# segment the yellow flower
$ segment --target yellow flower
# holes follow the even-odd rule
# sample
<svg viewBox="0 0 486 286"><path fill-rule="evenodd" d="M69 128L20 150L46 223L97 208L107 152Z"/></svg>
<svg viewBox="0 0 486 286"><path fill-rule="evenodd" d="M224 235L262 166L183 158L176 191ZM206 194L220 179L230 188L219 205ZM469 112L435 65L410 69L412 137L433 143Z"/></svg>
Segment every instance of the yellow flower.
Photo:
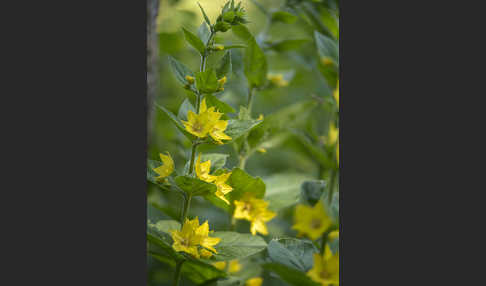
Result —
<svg viewBox="0 0 486 286"><path fill-rule="evenodd" d="M225 195L233 190L233 189L230 185L226 184L226 182L231 175L232 171L215 177L214 183L217 187L217 191L216 191L215 195L229 205L230 203L225 197Z"/></svg>
<svg viewBox="0 0 486 286"><path fill-rule="evenodd" d="M231 260L230 262L229 260L228 272L231 274L235 273L241 270L241 264L239 264L238 260ZM219 262L214 262L213 265L214 266L220 270L224 271L225 270L228 263L225 261L221 261Z"/></svg>
<svg viewBox="0 0 486 286"><path fill-rule="evenodd" d="M164 164L156 168L153 168L153 171L157 173L160 176L156 177L157 180L161 180L169 176L174 170L174 162L169 153L167 151L167 155L165 155L161 153L159 155L163 163Z"/></svg>
<svg viewBox="0 0 486 286"><path fill-rule="evenodd" d="M215 176L210 175L211 161L209 160L202 163L201 162L201 155L200 153L196 161L196 167L195 165L196 174L199 179L209 183L213 182L216 178Z"/></svg>
<svg viewBox="0 0 486 286"><path fill-rule="evenodd" d="M246 193L239 201L237 200L234 201L235 207L235 211L233 217L237 219L243 219L247 220L251 222L250 231L254 236L258 232L264 235L268 235L268 231L265 223L273 219L277 214L273 212L268 210L267 211L268 203L263 200L252 197L254 196L250 193Z"/></svg>
<svg viewBox="0 0 486 286"><path fill-rule="evenodd" d="M218 120L213 127L210 132L210 136L219 144L223 144L224 143L220 140L231 140L232 138L224 133L224 130L226 130L228 123L228 121L222 120Z"/></svg>
<svg viewBox="0 0 486 286"><path fill-rule="evenodd" d="M192 134L200 138L203 138L207 136L222 115L222 113L216 112L214 107L207 108L206 104L205 99L203 99L200 106L200 110L199 114L195 114L193 111L189 111L187 117L189 121L182 121L187 131Z"/></svg>
<svg viewBox="0 0 486 286"><path fill-rule="evenodd" d="M231 172L219 175L219 176L210 175L211 161L209 160L201 163L201 155L200 153L196 161L196 174L199 179L209 183L213 183L217 186L217 190L215 194L217 197L229 204L231 203L225 198L225 195L234 189L229 185L225 183L231 175Z"/></svg>
<svg viewBox="0 0 486 286"><path fill-rule="evenodd" d="M170 231L172 238L174 242L172 246L176 251L182 251L188 253L197 258L201 256L205 258L211 257L213 253L217 253L213 246L219 243L220 238L213 237L209 237L209 226L207 221L201 225L199 225L198 217L194 218L196 219L190 220L186 219L182 228L182 230L172 230ZM202 249L199 251L200 247Z"/></svg>
<svg viewBox="0 0 486 286"><path fill-rule="evenodd" d="M268 151L264 148L260 148L256 150L261 153L265 153Z"/></svg>
<svg viewBox="0 0 486 286"><path fill-rule="evenodd" d="M264 119L264 115L262 114L261 113L257 119L258 120L263 120Z"/></svg>
<svg viewBox="0 0 486 286"><path fill-rule="evenodd" d="M334 145L337 142L339 134L339 129L335 127L333 123L330 123L328 133L328 142L330 145Z"/></svg>
<svg viewBox="0 0 486 286"><path fill-rule="evenodd" d="M336 88L333 94L334 99L335 98L338 108L339 106L339 81L338 79Z"/></svg>
<svg viewBox="0 0 486 286"><path fill-rule="evenodd" d="M334 285L339 285L339 256L338 252L333 255L329 247L330 246L326 246L325 252L323 256L319 254L314 254L314 263L313 267L307 274L311 279L323 286Z"/></svg>
<svg viewBox="0 0 486 286"><path fill-rule="evenodd" d="M245 285L248 286L260 286L262 284L263 280L263 279L259 277L255 277L253 278L252 278L248 280L247 280Z"/></svg>
<svg viewBox="0 0 486 286"><path fill-rule="evenodd" d="M310 239L315 240L318 238L331 226L332 222L331 220L325 212L323 205L320 200L314 207L303 205L298 205L296 208L294 218L295 223L292 228L298 231L299 235L307 235Z"/></svg>
<svg viewBox="0 0 486 286"><path fill-rule="evenodd" d="M269 79L271 83L277 86L282 87L288 86L288 81L284 80L282 74L268 74L267 77L268 81Z"/></svg>

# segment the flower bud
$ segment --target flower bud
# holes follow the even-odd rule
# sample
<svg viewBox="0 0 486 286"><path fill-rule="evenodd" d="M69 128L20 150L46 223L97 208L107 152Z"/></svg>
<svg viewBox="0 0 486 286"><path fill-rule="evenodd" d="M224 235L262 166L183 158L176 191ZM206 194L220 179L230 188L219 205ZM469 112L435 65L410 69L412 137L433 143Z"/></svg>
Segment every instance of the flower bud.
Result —
<svg viewBox="0 0 486 286"><path fill-rule="evenodd" d="M333 60L331 58L327 57L323 57L322 59L321 57L321 63L325 66L329 66L333 64Z"/></svg>
<svg viewBox="0 0 486 286"><path fill-rule="evenodd" d="M231 24L230 24L226 22L220 21L219 23L218 21L214 27L216 32L219 31L224 32L228 31L231 27Z"/></svg>
<svg viewBox="0 0 486 286"><path fill-rule="evenodd" d="M236 16L234 11L230 11L225 13L222 15L222 17L225 22L232 23L234 21L235 17Z"/></svg>
<svg viewBox="0 0 486 286"><path fill-rule="evenodd" d="M191 76L187 75L186 74L185 78L187 81L189 85L193 84L195 80L195 78Z"/></svg>
<svg viewBox="0 0 486 286"><path fill-rule="evenodd" d="M222 45L214 45L213 48L214 50L218 51L222 51L226 48Z"/></svg>
<svg viewBox="0 0 486 286"><path fill-rule="evenodd" d="M219 85L222 86L227 82L227 78L225 75L224 77L218 80Z"/></svg>
<svg viewBox="0 0 486 286"><path fill-rule="evenodd" d="M269 74L267 77L268 81L269 79L271 83L276 86L283 87L288 86L288 81L284 80L282 74Z"/></svg>

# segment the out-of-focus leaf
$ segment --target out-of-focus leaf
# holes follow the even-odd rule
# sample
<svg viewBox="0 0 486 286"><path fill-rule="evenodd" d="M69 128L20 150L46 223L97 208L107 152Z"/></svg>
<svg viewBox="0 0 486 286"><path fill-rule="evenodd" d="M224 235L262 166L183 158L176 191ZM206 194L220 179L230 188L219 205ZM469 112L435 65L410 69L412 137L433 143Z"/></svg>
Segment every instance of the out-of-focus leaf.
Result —
<svg viewBox="0 0 486 286"><path fill-rule="evenodd" d="M210 32L208 26L203 22L198 29L198 36L202 41L204 45L207 45L208 41L210 37Z"/></svg>
<svg viewBox="0 0 486 286"><path fill-rule="evenodd" d="M323 194L326 188L326 182L322 180L313 180L311 181L306 181L302 183L301 190L301 195L302 201L312 206L314 206L319 200Z"/></svg>
<svg viewBox="0 0 486 286"><path fill-rule="evenodd" d="M282 264L296 269L305 272L309 271L313 265L313 254L318 252L318 250L311 241L298 239L294 238L280 238L278 239L272 239L268 246L268 252L270 259L274 262Z"/></svg>
<svg viewBox="0 0 486 286"><path fill-rule="evenodd" d="M215 107L217 111L224 113L234 113L235 111L230 105L220 100L213 95L209 94L205 96L206 102L208 107L214 106Z"/></svg>
<svg viewBox="0 0 486 286"><path fill-rule="evenodd" d="M262 122L261 120L248 120L230 119L228 122L227 130L226 128L225 133L226 134L232 138L232 142L238 138L243 135Z"/></svg>
<svg viewBox="0 0 486 286"><path fill-rule="evenodd" d="M327 57L332 59L337 63L339 63L339 52L338 45L335 40L332 39L316 31L315 31L314 35L319 55L322 57Z"/></svg>
<svg viewBox="0 0 486 286"><path fill-rule="evenodd" d="M226 50L228 50L236 48L244 48L248 47L246 45L238 44L235 44L231 45L225 45L224 48Z"/></svg>
<svg viewBox="0 0 486 286"><path fill-rule="evenodd" d="M263 198L265 194L265 184L261 178L257 177L253 177L241 169L239 168L233 169L230 177L227 182L234 189L225 197L229 198L230 202L240 199L245 193L251 193L257 198Z"/></svg>
<svg viewBox="0 0 486 286"><path fill-rule="evenodd" d="M304 44L308 42L308 40L306 39L288 39L290 40L286 40L276 41L271 43L268 48L279 52L284 52L298 49Z"/></svg>
<svg viewBox="0 0 486 286"><path fill-rule="evenodd" d="M193 141L195 138L195 136L186 131L185 127L182 124L178 118L171 112L162 106L160 105L156 105L159 109L163 111L175 125L189 140Z"/></svg>
<svg viewBox="0 0 486 286"><path fill-rule="evenodd" d="M178 115L178 117L179 119L187 121L187 115L189 111L196 113L196 109L195 108L191 103L187 97L183 102L179 108Z"/></svg>
<svg viewBox="0 0 486 286"><path fill-rule="evenodd" d="M188 194L190 194L193 196L203 196L212 193L216 192L217 187L213 184L209 183L206 182L193 177L187 176L179 176L175 178L176 185Z"/></svg>
<svg viewBox="0 0 486 286"><path fill-rule="evenodd" d="M298 286L318 286L321 285L315 282L303 272L279 263L268 263L262 265L264 269L274 272L276 274L283 280L291 285Z"/></svg>
<svg viewBox="0 0 486 286"><path fill-rule="evenodd" d="M232 52L228 50L223 57L219 65L216 70L216 72L217 78L221 78L225 76L230 74L232 70L231 53Z"/></svg>
<svg viewBox="0 0 486 286"><path fill-rule="evenodd" d="M241 259L257 253L264 250L268 246L261 236L256 236L249 234L244 234L235 232L225 231L218 231L220 232L215 232L210 236L222 238L220 242L214 246L218 253L214 255L216 260L224 260Z"/></svg>
<svg viewBox="0 0 486 286"><path fill-rule="evenodd" d="M297 16L285 11L277 11L273 13L272 12L271 20L274 22L280 22L288 24L293 24L297 20Z"/></svg>
<svg viewBox="0 0 486 286"><path fill-rule="evenodd" d="M218 81L215 70L211 68L208 69L202 72L196 72L196 86L198 90L202 93L213 93L217 91L218 87Z"/></svg>
<svg viewBox="0 0 486 286"><path fill-rule="evenodd" d="M287 174L283 173L279 173L263 179L266 185L266 191L265 198L269 203L269 208L274 211L278 211L283 208L288 207L295 204L299 201L300 195L300 191L302 183L312 178L311 176L304 174L293 173Z"/></svg>
<svg viewBox="0 0 486 286"><path fill-rule="evenodd" d="M238 37L243 40L244 40L247 47L245 50L244 61L244 71L248 81L250 87L259 87L264 85L266 81L267 71L267 61L265 55L262 50L258 45L254 37L245 26L241 25L236 25L232 27L233 33Z"/></svg>
<svg viewBox="0 0 486 286"><path fill-rule="evenodd" d="M199 3L198 1L198 4L200 8L206 22L208 26L211 26L211 23L208 17L203 8Z"/></svg>
<svg viewBox="0 0 486 286"><path fill-rule="evenodd" d="M186 29L184 27L183 30L185 37L186 41L193 47L202 55L205 53L205 44L195 35Z"/></svg>
<svg viewBox="0 0 486 286"><path fill-rule="evenodd" d="M170 66L173 73L178 81L184 85L188 84L188 83L185 77L188 75L194 77L194 73L186 66L171 56L168 56Z"/></svg>

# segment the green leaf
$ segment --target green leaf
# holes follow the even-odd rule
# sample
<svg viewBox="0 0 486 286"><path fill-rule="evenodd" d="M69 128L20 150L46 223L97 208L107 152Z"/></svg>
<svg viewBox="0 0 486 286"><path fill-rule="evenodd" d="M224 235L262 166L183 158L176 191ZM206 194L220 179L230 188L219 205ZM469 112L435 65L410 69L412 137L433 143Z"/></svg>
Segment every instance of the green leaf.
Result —
<svg viewBox="0 0 486 286"><path fill-rule="evenodd" d="M278 239L272 239L268 245L268 252L270 259L274 262L286 265L286 266L294 268L301 271L306 272L312 268L313 264L313 254L318 252L318 250L311 241L302 240L294 238L280 238Z"/></svg>
<svg viewBox="0 0 486 286"><path fill-rule="evenodd" d="M332 59L337 63L339 63L339 53L338 44L332 39L316 31L315 31L314 35L319 55L322 57L328 57Z"/></svg>
<svg viewBox="0 0 486 286"><path fill-rule="evenodd" d="M228 50L223 57L219 65L216 70L216 71L217 78L222 78L227 75L231 73L232 69L231 54L231 52L232 51Z"/></svg>
<svg viewBox="0 0 486 286"><path fill-rule="evenodd" d="M268 246L261 236L256 236L249 234L244 234L235 232L223 231L215 232L210 236L222 238L218 244L214 246L218 253L214 255L216 260L224 260L241 259L257 253L262 251Z"/></svg>
<svg viewBox="0 0 486 286"><path fill-rule="evenodd" d="M147 180L155 184L160 185L161 185L159 181L155 178L159 176L153 169L163 165L163 163L159 161L151 160L147 160Z"/></svg>
<svg viewBox="0 0 486 286"><path fill-rule="evenodd" d="M201 156L201 162L205 162L209 160L211 161L211 169L210 171L211 173L217 170L223 168L226 163L226 161L229 156L229 154L209 153L202 153ZM185 166L185 170L186 172L189 170L190 162L187 162Z"/></svg>
<svg viewBox="0 0 486 286"><path fill-rule="evenodd" d="M235 48L244 48L248 47L246 45L238 44L235 44L231 45L225 45L224 48L225 50L229 50Z"/></svg>
<svg viewBox="0 0 486 286"><path fill-rule="evenodd" d="M202 93L213 93L217 91L219 86L218 81L215 70L211 68L210 68L205 71L201 72L196 72L196 86L198 90Z"/></svg>
<svg viewBox="0 0 486 286"><path fill-rule="evenodd" d="M205 97L208 108L212 106L214 106L216 109L218 111L226 114L227 113L234 113L235 111L230 105L220 100L219 100L216 96L209 94L205 96Z"/></svg>
<svg viewBox="0 0 486 286"><path fill-rule="evenodd" d="M308 42L310 40L304 39L288 39L290 40L286 40L276 41L270 44L268 48L274 50L278 52L284 52L298 49L304 44Z"/></svg>
<svg viewBox="0 0 486 286"><path fill-rule="evenodd" d="M156 106L166 114L169 118L176 126L188 139L192 141L195 140L195 136L188 132L187 132L185 128L178 118L171 112L162 106L156 104Z"/></svg>
<svg viewBox="0 0 486 286"><path fill-rule="evenodd" d="M241 25L236 25L231 29L236 36L245 41L247 48L245 49L244 62L244 71L248 81L250 87L259 87L264 85L266 81L267 71L268 70L267 61L265 55L262 50L258 45L254 37L245 26Z"/></svg>
<svg viewBox="0 0 486 286"><path fill-rule="evenodd" d="M297 20L297 16L285 11L277 11L273 13L272 14L271 18L272 22L280 22L288 24L292 24Z"/></svg>
<svg viewBox="0 0 486 286"><path fill-rule="evenodd" d="M203 42L195 35L186 29L184 27L183 30L185 37L186 41L193 47L202 55L205 53L205 46Z"/></svg>
<svg viewBox="0 0 486 286"><path fill-rule="evenodd" d="M320 284L315 282L303 272L279 263L268 263L262 265L265 270L271 271L278 275L281 279L288 283L292 285L299 286L320 286Z"/></svg>
<svg viewBox="0 0 486 286"><path fill-rule="evenodd" d="M238 138L243 135L262 122L261 120L248 120L230 119L229 121L228 119L228 124L227 129L223 132L232 138L232 142Z"/></svg>
<svg viewBox="0 0 486 286"><path fill-rule="evenodd" d="M189 111L196 113L196 110L194 106L193 106L188 98L186 98L183 102L179 108L178 115L177 117L182 120L188 121L187 116L187 115Z"/></svg>
<svg viewBox="0 0 486 286"><path fill-rule="evenodd" d="M265 184L261 178L257 177L253 177L241 169L239 168L234 168L230 177L227 182L234 189L225 197L229 198L230 202L240 199L245 193L251 193L257 198L262 199L265 194Z"/></svg>
<svg viewBox="0 0 486 286"><path fill-rule="evenodd" d="M208 26L203 22L198 29L198 36L202 41L204 45L207 45L210 37L210 32Z"/></svg>
<svg viewBox="0 0 486 286"><path fill-rule="evenodd" d="M206 22L208 26L211 26L211 23L208 17L203 8L199 3L198 1L198 4L200 8Z"/></svg>
<svg viewBox="0 0 486 286"><path fill-rule="evenodd" d="M207 194L216 192L217 187L213 184L188 176L179 176L175 178L176 185L188 194L190 194L193 196L202 196L207 195Z"/></svg>
<svg viewBox="0 0 486 286"><path fill-rule="evenodd" d="M312 206L314 206L319 200L323 194L326 188L326 184L325 181L321 180L314 180L312 181L306 181L302 184L301 189L301 197L303 201L304 202Z"/></svg>
<svg viewBox="0 0 486 286"><path fill-rule="evenodd" d="M266 191L265 198L269 203L269 208L274 211L278 211L282 209L298 203L300 196L300 192L302 183L312 178L311 176L305 174L291 173L279 173L263 179L266 185Z"/></svg>
<svg viewBox="0 0 486 286"><path fill-rule="evenodd" d="M226 277L227 273L216 268L210 264L194 258L190 257L185 257L186 261L183 263L181 270L183 276L186 277L196 284L201 285L204 283L214 281L217 279ZM150 253L154 258L164 263L169 265L170 267L175 268L175 261L166 257L160 255L156 253Z"/></svg>
<svg viewBox="0 0 486 286"><path fill-rule="evenodd" d="M186 66L171 56L168 56L170 66L173 73L178 81L184 85L188 84L188 83L185 77L188 75L194 77L194 75L192 71Z"/></svg>

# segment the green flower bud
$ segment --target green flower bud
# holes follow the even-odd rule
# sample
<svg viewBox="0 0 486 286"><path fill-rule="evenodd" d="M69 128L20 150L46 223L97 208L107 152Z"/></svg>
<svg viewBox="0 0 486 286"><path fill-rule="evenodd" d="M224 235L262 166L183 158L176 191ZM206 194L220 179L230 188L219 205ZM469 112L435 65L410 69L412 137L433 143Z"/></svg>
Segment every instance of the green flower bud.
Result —
<svg viewBox="0 0 486 286"><path fill-rule="evenodd" d="M225 22L232 23L234 21L235 17L235 13L234 11L230 11L223 14L223 19Z"/></svg>
<svg viewBox="0 0 486 286"><path fill-rule="evenodd" d="M231 28L231 24L224 22L217 22L215 26L214 25L215 31L227 32L225 31L227 31Z"/></svg>

